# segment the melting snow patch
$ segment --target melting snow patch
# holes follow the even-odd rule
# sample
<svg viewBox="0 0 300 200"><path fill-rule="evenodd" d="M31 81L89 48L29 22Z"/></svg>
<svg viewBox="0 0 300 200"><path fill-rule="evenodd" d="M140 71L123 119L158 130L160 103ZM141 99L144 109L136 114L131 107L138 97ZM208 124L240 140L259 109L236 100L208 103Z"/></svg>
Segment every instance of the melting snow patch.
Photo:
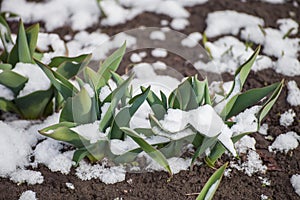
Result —
<svg viewBox="0 0 300 200"><path fill-rule="evenodd" d="M240 13L235 11L229 10L225 10L227 11L218 11L211 13L209 13L207 18L206 21L207 27L205 31L206 35L209 37L215 37L224 34L230 34L237 35L240 29L245 27L261 25L263 27L264 23L263 19L243 13Z"/></svg>
<svg viewBox="0 0 300 200"><path fill-rule="evenodd" d="M182 40L181 43L182 46L191 48L195 47L202 38L202 37L201 33L197 32L196 32L189 34L188 37Z"/></svg>
<svg viewBox="0 0 300 200"><path fill-rule="evenodd" d="M37 198L36 197L36 193L31 190L26 190L28 191L23 192L20 197L19 200L36 200Z"/></svg>
<svg viewBox="0 0 300 200"><path fill-rule="evenodd" d="M292 125L292 124L294 121L294 117L296 116L295 112L291 109L289 109L289 110L285 112L282 115L281 113L280 120L280 125L283 126L287 127L291 125Z"/></svg>
<svg viewBox="0 0 300 200"><path fill-rule="evenodd" d="M86 124L84 124L70 129L74 131L85 138L86 139L90 141L90 143L95 143L99 140L101 140L106 139L106 135L103 133L99 131L99 125L100 121L95 121L94 123Z"/></svg>
<svg viewBox="0 0 300 200"><path fill-rule="evenodd" d="M296 193L300 196L300 175L298 174L296 174L292 176L290 180L291 183Z"/></svg>
<svg viewBox="0 0 300 200"><path fill-rule="evenodd" d="M269 150L270 152L277 151L286 153L289 151L294 149L298 147L299 143L298 144L298 140L300 140L300 136L295 132L291 131L284 134L282 134L277 137L271 146L269 146Z"/></svg>
<svg viewBox="0 0 300 200"><path fill-rule="evenodd" d="M300 89L298 87L296 82L294 81L290 81L287 83L288 93L287 100L290 105L295 106L299 106L300 104Z"/></svg>
<svg viewBox="0 0 300 200"><path fill-rule="evenodd" d="M284 56L283 56L279 58L275 64L275 71L278 73L288 76L296 76L300 75L300 63L298 59L294 57Z"/></svg>
<svg viewBox="0 0 300 200"><path fill-rule="evenodd" d="M10 180L18 184L26 183L25 182L30 185L39 184L43 183L44 179L44 178L40 172L29 170L18 170L10 174Z"/></svg>
<svg viewBox="0 0 300 200"><path fill-rule="evenodd" d="M257 131L262 135L267 135L268 134L267 130L268 132L268 124L265 123L261 125L259 130Z"/></svg>
<svg viewBox="0 0 300 200"><path fill-rule="evenodd" d="M297 22L292 19L288 18L286 19L281 19L277 20L277 24L279 24L279 28L280 30L283 34L287 34L290 30L290 35L294 35L298 33L298 28L299 26Z"/></svg>
<svg viewBox="0 0 300 200"><path fill-rule="evenodd" d="M254 150L255 150L255 146L256 142L255 139L247 135L243 137L239 140L239 141L235 143L235 147L237 152L240 153L247 153L249 149Z"/></svg>
<svg viewBox="0 0 300 200"><path fill-rule="evenodd" d="M3 85L0 84L0 97L1 97L7 100L13 100L14 98L14 93L8 88Z"/></svg>

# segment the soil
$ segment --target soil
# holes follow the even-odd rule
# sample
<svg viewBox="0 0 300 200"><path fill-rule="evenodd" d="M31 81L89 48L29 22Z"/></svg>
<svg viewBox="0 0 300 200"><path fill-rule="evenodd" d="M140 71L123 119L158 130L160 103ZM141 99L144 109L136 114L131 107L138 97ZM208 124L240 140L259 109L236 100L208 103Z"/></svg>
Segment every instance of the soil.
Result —
<svg viewBox="0 0 300 200"><path fill-rule="evenodd" d="M38 199L113 199L118 197L124 199L195 199L197 195L195 193L199 192L209 177L215 171L204 165L202 166L195 166L191 169L187 171L183 171L176 175L168 182L168 175L162 172L127 174L124 182L111 185L106 185L98 180L84 181L79 180L76 176L74 170L68 175L50 172L45 166L39 166L39 170L43 175L45 179L44 183L40 185L17 185L6 179L0 178L0 199L18 199L22 192L30 189L36 192ZM263 160L264 164L268 166L268 170L266 174L257 174L250 177L239 171L235 170L232 171L230 177L224 177L215 195L214 199L223 199L230 200L243 199L248 200L261 199L261 194L267 195L270 199L279 200L288 199L293 200L300 199L294 191L290 182L290 178L293 174L300 173L300 147L289 153L287 155L279 153L275 154L268 151L268 147L272 142L266 139L258 133L254 133L250 135L256 138L257 143L256 147ZM299 8L295 8L291 2L284 4L270 4L254 1L244 2L233 0L225 0L221 1L213 0L205 4L189 8L187 9L191 12L190 25L183 32L187 34L196 31L203 32L205 29L205 19L208 13L213 11L220 10L231 9L262 17L265 21L266 26L276 27L276 20L282 18L291 17L295 13L294 19L299 22L300 18ZM268 134L275 137L288 131L294 131L300 133L300 107L292 107L286 102L287 90L285 86L277 102L263 123L267 123L269 126ZM285 84L290 80L294 80L300 85L300 76L296 77L288 77L275 73L271 68L257 73L251 72L245 86L248 89L256 87L261 87L285 79ZM156 15L149 13L144 13L126 24L113 27L101 27L102 31L112 35L122 31L143 25L146 26L160 26L160 20L163 19L171 20L166 16ZM170 53L163 61L185 75L190 75L195 73L194 69L181 58ZM298 114L295 119L293 125L287 128L279 125L279 114L284 112L291 108ZM69 34L73 35L75 33L68 26L54 31L61 35ZM124 72L126 67L130 64L128 57L125 57L124 62L121 66L120 73ZM271 186L264 186L259 178L262 177L268 178L271 182ZM65 184L68 182L74 183L75 190L68 189ZM229 80L233 77L228 74L222 74L225 81ZM217 163L220 165L229 159L225 156ZM156 59L148 55L145 61L152 61ZM97 30L98 26L88 29L88 31Z"/></svg>

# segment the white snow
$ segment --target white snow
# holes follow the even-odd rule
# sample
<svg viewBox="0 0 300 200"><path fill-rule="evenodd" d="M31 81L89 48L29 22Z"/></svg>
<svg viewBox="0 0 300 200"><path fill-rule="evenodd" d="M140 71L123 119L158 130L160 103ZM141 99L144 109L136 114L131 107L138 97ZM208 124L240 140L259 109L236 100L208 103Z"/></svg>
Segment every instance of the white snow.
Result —
<svg viewBox="0 0 300 200"><path fill-rule="evenodd" d="M296 76L300 75L300 63L298 59L293 57L285 56L280 57L275 64L275 71L278 73L288 76Z"/></svg>
<svg viewBox="0 0 300 200"><path fill-rule="evenodd" d="M13 172L19 167L23 167L23 166L28 164L27 155L29 155L31 151L31 147L29 143L29 139L26 137L26 133L16 130L12 127L1 121L0 122L0 134L1 138L0 143L0 177L6 177Z"/></svg>
<svg viewBox="0 0 300 200"><path fill-rule="evenodd" d="M107 184L112 184L126 180L125 179L125 171L123 167L119 166L118 166L107 168L104 166L98 164L94 165L91 165L83 161L81 161L79 165L80 166L76 168L76 175L82 180L100 179L103 182Z"/></svg>
<svg viewBox="0 0 300 200"><path fill-rule="evenodd" d="M48 78L45 74L40 67L34 64L24 63L17 63L15 67L14 67L12 71L13 71L27 78L28 78L28 82L26 83L24 88L19 92L18 98L23 97L37 91L46 90L50 89L51 84L50 80Z"/></svg>
<svg viewBox="0 0 300 200"><path fill-rule="evenodd" d="M82 30L94 24L98 21L100 14L96 1L67 0L52 0L44 2L39 3L33 2L28 2L24 0L7 0L3 1L1 11L9 11L17 14L27 23L31 23L40 21L44 21L46 29L50 31L63 26L69 24L71 25L73 30ZM80 10L77 9L80 8Z"/></svg>
<svg viewBox="0 0 300 200"><path fill-rule="evenodd" d="M298 174L296 174L292 176L290 180L291 183L296 193L300 196L300 175Z"/></svg>
<svg viewBox="0 0 300 200"><path fill-rule="evenodd" d="M166 40L166 36L164 32L162 31L154 31L150 33L150 39L153 40L159 40L163 41Z"/></svg>
<svg viewBox="0 0 300 200"><path fill-rule="evenodd" d="M31 190L26 190L28 191L23 192L20 197L19 200L37 200L36 195L36 193Z"/></svg>
<svg viewBox="0 0 300 200"><path fill-rule="evenodd" d="M268 124L265 123L261 125L258 131L261 135L266 135L269 133L267 132L269 127L268 128Z"/></svg>
<svg viewBox="0 0 300 200"><path fill-rule="evenodd" d="M181 43L182 46L191 48L195 47L202 38L202 34L198 32L195 32L190 34L189 33L188 37L182 40Z"/></svg>
<svg viewBox="0 0 300 200"><path fill-rule="evenodd" d="M155 57L159 57L164 58L168 55L167 50L159 48L157 48L151 51L151 55Z"/></svg>
<svg viewBox="0 0 300 200"><path fill-rule="evenodd" d="M74 184L69 182L67 182L66 185L66 187L72 190L76 189L75 188Z"/></svg>
<svg viewBox="0 0 300 200"><path fill-rule="evenodd" d="M287 98L287 102L292 106L299 106L300 104L300 89L298 88L297 83L293 80L294 81L290 81L287 83L288 93Z"/></svg>
<svg viewBox="0 0 300 200"><path fill-rule="evenodd" d="M280 119L279 121L281 126L283 126L287 127L291 125L294 121L294 116L295 118L296 114L292 109L289 109L289 110L285 112L282 115L281 113Z"/></svg>
<svg viewBox="0 0 300 200"><path fill-rule="evenodd" d="M41 173L41 172L29 170L18 170L14 172L10 175L10 180L18 184L21 184L26 182L27 184L32 185L38 184L42 184L44 180L44 178Z"/></svg>
<svg viewBox="0 0 300 200"><path fill-rule="evenodd" d="M77 126L73 128L70 129L74 131L77 133L82 136L86 139L90 141L90 143L95 143L99 140L103 140L107 139L105 134L99 131L99 125L100 121L95 121L94 123L88 124L84 124Z"/></svg>
<svg viewBox="0 0 300 200"><path fill-rule="evenodd" d="M226 10L224 11L216 11L212 13L209 13L207 18L206 19L207 28L206 28L205 32L208 37L214 37L225 34L230 34L237 35L239 31L241 28L255 26L260 25L264 26L264 22L263 19L243 13L241 13L234 11L230 10Z"/></svg>
<svg viewBox="0 0 300 200"><path fill-rule="evenodd" d="M290 35L294 35L298 33L298 30L299 26L297 22L292 19L288 18L284 19L279 19L277 20L277 24L279 24L279 28L280 30L283 34L287 34L291 29Z"/></svg>
<svg viewBox="0 0 300 200"><path fill-rule="evenodd" d="M131 62L138 63L136 62L141 62L142 61L142 57L138 54L137 53L133 53L130 58Z"/></svg>
<svg viewBox="0 0 300 200"><path fill-rule="evenodd" d="M269 146L269 151L271 152L275 151L275 152L279 151L280 152L288 153L288 151L292 150L298 147L299 145L300 136L295 132L291 131L284 134L282 134L276 137L275 141L273 142L271 146Z"/></svg>
<svg viewBox="0 0 300 200"><path fill-rule="evenodd" d="M14 93L8 88L3 85L0 84L0 97L1 97L7 100L13 100L14 98Z"/></svg>
<svg viewBox="0 0 300 200"><path fill-rule="evenodd" d="M95 96L95 92L94 91L90 85L86 83L87 84L83 84L85 85L83 86L87 92L91 99L92 98Z"/></svg>
<svg viewBox="0 0 300 200"><path fill-rule="evenodd" d="M183 18L176 18L172 20L170 25L173 29L178 30L182 30L186 28L186 26L190 25L189 24L189 21L187 19Z"/></svg>
<svg viewBox="0 0 300 200"><path fill-rule="evenodd" d="M239 140L239 141L235 143L235 146L236 150L239 154L244 153L244 154L248 152L249 148L251 150L255 150L255 146L256 142L254 138L247 135L243 137Z"/></svg>

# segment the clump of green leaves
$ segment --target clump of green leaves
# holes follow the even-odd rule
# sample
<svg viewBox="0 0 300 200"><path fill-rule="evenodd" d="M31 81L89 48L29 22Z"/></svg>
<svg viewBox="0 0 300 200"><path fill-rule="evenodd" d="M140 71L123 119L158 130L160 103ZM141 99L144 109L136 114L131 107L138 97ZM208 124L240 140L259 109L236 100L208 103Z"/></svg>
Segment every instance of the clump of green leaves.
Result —
<svg viewBox="0 0 300 200"><path fill-rule="evenodd" d="M9 100L3 97L0 98L0 110L7 112L12 112L16 113L21 117L25 119L36 119L43 118L53 113L54 109L59 110L63 103L61 96L53 86L46 90L38 90L24 96L19 96L20 93L28 82L30 77L27 77L13 70L18 63L27 64L29 72L31 67L36 64L37 60L42 59L43 54L37 50L37 44L39 29L39 24L35 24L25 29L23 22L20 19L16 42L13 41L11 35L11 31L7 23L3 13L0 17L0 28L1 38L4 49L0 56L0 84L13 92L13 98ZM74 58L60 57L53 58L49 66L57 68L57 74L67 79L73 78L76 74L80 72L84 65L86 65L91 55L82 55Z"/></svg>
<svg viewBox="0 0 300 200"><path fill-rule="evenodd" d="M162 91L158 97L150 88L141 87L141 93L132 97L132 90L130 87L130 82L133 78L133 74L125 80L114 72L118 67L125 52L125 44L106 59L97 72L88 67L83 70L84 74L84 79L76 78L80 86L80 90L76 88L66 79L48 66L38 62L37 63L44 71L66 102L62 110L60 118L60 123L41 130L40 133L49 137L69 143L78 148L75 152L73 158L77 163L85 157L88 157L90 161L95 162L101 160L106 157L116 163L128 163L133 162L138 154L144 151L171 174L171 169L168 163L167 159L175 156L181 156L183 148L187 145L193 145L196 151L192 157L192 164L197 158L202 158L206 150L210 148L210 154L206 156L206 161L209 165L213 166L217 159L225 152L226 148L218 138L219 134L213 137L208 136L189 124L182 131L190 130L193 133L186 136L174 138L177 132L171 132L167 130L160 124L160 120L163 120L169 109L177 109L188 112L206 105L212 107L225 102L224 107L220 113L220 117L224 120L224 124L229 128L235 123L230 119L249 107L255 105L266 97L268 97L257 114L259 124L269 111L279 96L283 83L277 83L262 88L254 89L242 92L244 83L259 52L259 47L254 53L236 72L234 82L232 88L228 94L223 94L223 100L216 102L214 97L210 93L207 79L200 82L196 76L186 78L168 97ZM146 100L152 110L152 114L148 115L151 128L142 128L130 129L129 124L132 117L138 109ZM92 143L73 129L83 124L93 123L99 120L99 134L106 136L93 143ZM115 155L110 148L110 142L115 139L119 140L123 140L127 137L131 137L140 147L129 151L121 155ZM118 85L102 102L99 97L101 90L105 87L110 87L109 81L111 79ZM149 138L154 136L159 136L167 138L162 142L153 144L149 144L144 137ZM248 133L244 133L230 138L234 143ZM103 109L105 103L109 104L107 111L103 113ZM92 90L92 96L86 87L87 83Z"/></svg>

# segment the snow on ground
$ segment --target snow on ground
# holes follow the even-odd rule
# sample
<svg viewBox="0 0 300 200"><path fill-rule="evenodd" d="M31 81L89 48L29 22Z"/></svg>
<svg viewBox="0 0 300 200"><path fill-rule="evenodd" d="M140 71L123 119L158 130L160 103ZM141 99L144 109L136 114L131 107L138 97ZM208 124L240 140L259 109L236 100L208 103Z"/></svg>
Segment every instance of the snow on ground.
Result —
<svg viewBox="0 0 300 200"><path fill-rule="evenodd" d="M295 192L300 196L300 175L298 174L296 174L292 176L290 180L291 183L294 188Z"/></svg>
<svg viewBox="0 0 300 200"><path fill-rule="evenodd" d="M282 115L281 113L280 120L280 125L287 127L291 125L294 121L294 116L295 118L296 114L292 109L289 109L289 110L285 112Z"/></svg>
<svg viewBox="0 0 300 200"><path fill-rule="evenodd" d="M300 89L298 87L297 83L294 81L290 81L287 83L288 93L287 98L287 102L292 106L299 106L300 104Z"/></svg>
<svg viewBox="0 0 300 200"><path fill-rule="evenodd" d="M300 136L295 132L291 131L284 134L279 135L272 144L273 145L269 146L269 151L272 152L278 152L278 151L283 153L288 153L288 151L292 150L298 147L299 145Z"/></svg>
<svg viewBox="0 0 300 200"><path fill-rule="evenodd" d="M36 200L37 198L36 197L36 193L31 190L26 190L28 191L23 192L20 197L19 200Z"/></svg>

